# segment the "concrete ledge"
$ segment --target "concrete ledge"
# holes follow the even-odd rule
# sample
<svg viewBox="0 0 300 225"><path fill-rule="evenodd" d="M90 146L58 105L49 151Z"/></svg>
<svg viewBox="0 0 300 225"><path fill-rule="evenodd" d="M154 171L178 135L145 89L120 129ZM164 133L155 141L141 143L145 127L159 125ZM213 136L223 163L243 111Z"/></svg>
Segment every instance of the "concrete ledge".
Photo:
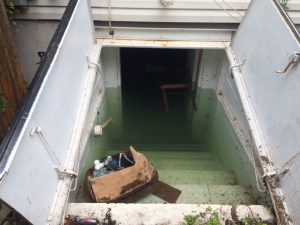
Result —
<svg viewBox="0 0 300 225"><path fill-rule="evenodd" d="M275 224L275 219L270 209L266 207L258 205L245 206L241 205L237 206L225 205L207 205L185 204L124 204L120 203L116 204L88 203L69 203L66 213L66 217L75 218L98 218L100 222L107 222L106 217L107 219L107 212L111 212L111 218L116 221L116 224L129 225L176 225L185 224L184 217L186 215L197 215L209 218L210 214L205 212L210 207L213 213L215 211L219 213L223 225L227 219L232 220L232 217L241 219L247 217L251 218L255 217L256 219L260 218L264 221L268 221L268 224Z"/></svg>

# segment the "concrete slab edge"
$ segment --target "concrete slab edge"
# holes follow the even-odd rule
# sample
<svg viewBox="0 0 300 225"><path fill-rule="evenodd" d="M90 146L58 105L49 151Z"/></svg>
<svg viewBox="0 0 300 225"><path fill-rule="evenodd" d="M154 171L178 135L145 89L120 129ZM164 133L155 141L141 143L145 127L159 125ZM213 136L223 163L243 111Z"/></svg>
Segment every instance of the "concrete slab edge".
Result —
<svg viewBox="0 0 300 225"><path fill-rule="evenodd" d="M271 210L267 207L259 205L249 205L251 206L241 205L236 206L228 205L184 204L128 204L118 203L114 204L92 203L69 203L66 212L66 216L70 218L97 218L100 222L100 224L109 224L107 220L107 216L111 216L111 220L117 222L114 224L129 225L177 225L186 224L184 217L188 215L199 216L199 219L203 221L203 225L207 221L213 212L218 212L222 224L230 224L229 221L232 221L237 218L239 219L248 218L254 218L258 221L263 221L268 223L266 224L275 224L275 219Z"/></svg>

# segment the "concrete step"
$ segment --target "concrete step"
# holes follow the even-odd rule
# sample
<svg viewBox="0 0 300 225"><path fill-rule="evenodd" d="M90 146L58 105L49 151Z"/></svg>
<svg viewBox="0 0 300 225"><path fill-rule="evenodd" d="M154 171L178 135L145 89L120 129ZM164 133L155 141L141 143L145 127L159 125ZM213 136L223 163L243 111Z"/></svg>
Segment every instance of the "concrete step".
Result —
<svg viewBox="0 0 300 225"><path fill-rule="evenodd" d="M210 152L188 151L182 151L184 150L178 151L147 151L141 150L140 152L144 154L153 164L159 173L163 170L167 170L171 172L171 170L179 170L202 171L200 170L209 171L214 171L218 170L220 171L224 170L223 165L219 162L215 160ZM114 154L118 153L118 151L107 151L106 153L107 155Z"/></svg>
<svg viewBox="0 0 300 225"><path fill-rule="evenodd" d="M181 143L174 143L173 141L171 145L167 142L162 142L154 143L152 142L148 143L147 141L141 142L134 142L128 141L126 142L125 143L123 139L122 142L115 142L108 145L102 146L109 151L113 149L113 152L117 152L125 150L130 146L132 146L137 150L141 152L146 152L152 155L152 154L161 153L161 154L168 153L168 154L173 153L176 155L178 153L184 152L193 153L206 152L210 154L206 145L197 143L190 143L192 142L185 143L179 142Z"/></svg>
<svg viewBox="0 0 300 225"><path fill-rule="evenodd" d="M220 218L221 225L225 225L225 221L233 221L232 217L241 219L250 217L254 214L256 219L261 218L264 223L270 224L275 224L275 219L270 209L260 205L254 205L246 206L240 205L236 206L226 205L207 205L185 204L112 204L90 203L69 203L66 212L66 218L75 218L79 219L88 218L96 218L103 224L142 225L160 225L164 224L173 225L179 225L186 224L185 216L189 216L198 217L200 224L207 224L207 220L211 217L211 213L207 212L210 208L212 212L217 212Z"/></svg>
<svg viewBox="0 0 300 225"><path fill-rule="evenodd" d="M163 170L176 170L176 171L180 170L201 171L221 171L224 169L223 165L219 163L213 159L172 159L172 160L153 158L149 157L149 159L158 171L160 172Z"/></svg>
<svg viewBox="0 0 300 225"><path fill-rule="evenodd" d="M223 165L212 157L214 156L209 152L186 151L172 152L167 152L165 151L161 152L143 151L143 152L153 164L160 173L166 170L171 174L175 174L172 170L176 171L183 170L187 172L190 171L194 174L197 171L223 171L224 169Z"/></svg>
<svg viewBox="0 0 300 225"><path fill-rule="evenodd" d="M166 151L166 149L160 150L151 151L150 149L141 149L143 150L139 151L151 159L165 159L169 161L176 160L201 159L214 159L214 158L211 152L207 151L204 149L198 148L201 150L189 150L188 148L184 148L176 149L172 148L174 149L170 149L170 151Z"/></svg>
<svg viewBox="0 0 300 225"><path fill-rule="evenodd" d="M159 170L159 179L162 181L171 185L183 184L185 185L189 184L202 185L206 184L209 185L232 185L236 184L236 178L233 172L227 171L208 171L188 170Z"/></svg>
<svg viewBox="0 0 300 225"><path fill-rule="evenodd" d="M231 185L184 185L180 184L176 185L169 184L178 189L182 191L182 192L176 203L191 204L220 204L241 205L245 205L256 204L256 196L254 196L253 190L251 186ZM166 203L165 201L153 195L149 195L137 201L140 203Z"/></svg>
<svg viewBox="0 0 300 225"><path fill-rule="evenodd" d="M213 155L209 152L203 151L183 151L181 148L181 151L166 151L168 150L158 151L142 150L141 152L146 155L158 171L160 180L182 191L177 203L196 204L257 204L257 196L254 192L252 187L239 185L237 184L235 174L231 171L227 171L220 162L214 159ZM139 201L139 203L165 203L163 200L153 195L149 195ZM112 154L113 152L108 153Z"/></svg>

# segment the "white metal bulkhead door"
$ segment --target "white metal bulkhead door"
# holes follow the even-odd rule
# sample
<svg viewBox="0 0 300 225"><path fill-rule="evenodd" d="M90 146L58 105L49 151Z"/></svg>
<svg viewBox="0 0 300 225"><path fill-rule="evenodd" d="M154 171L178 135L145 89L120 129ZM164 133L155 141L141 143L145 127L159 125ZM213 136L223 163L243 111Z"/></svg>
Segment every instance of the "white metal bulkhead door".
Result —
<svg viewBox="0 0 300 225"><path fill-rule="evenodd" d="M57 29L50 43L46 53L38 69L33 82L21 109L18 113L16 122L11 127L0 148L0 153L4 152L0 160L0 199L13 208L30 222L35 225L54 224L61 224L64 219L64 211L73 182L76 177L80 153L80 139L88 114L89 106L95 86L96 76L101 46L95 44L94 29L89 0L71 0L68 5Z"/></svg>
<svg viewBox="0 0 300 225"><path fill-rule="evenodd" d="M300 200L300 129L300 54L299 33L276 0L253 0L235 36L230 48L227 51L229 56L231 53L234 62L232 68L238 69L240 73L240 85L244 91L244 105L248 105L253 113L255 122L258 126L259 130L257 134L263 141L263 145L256 146L259 152L262 148L269 155L277 172L280 179L279 189L281 188L284 198L292 223L296 224L300 224L299 204ZM249 121L254 118L248 118Z"/></svg>

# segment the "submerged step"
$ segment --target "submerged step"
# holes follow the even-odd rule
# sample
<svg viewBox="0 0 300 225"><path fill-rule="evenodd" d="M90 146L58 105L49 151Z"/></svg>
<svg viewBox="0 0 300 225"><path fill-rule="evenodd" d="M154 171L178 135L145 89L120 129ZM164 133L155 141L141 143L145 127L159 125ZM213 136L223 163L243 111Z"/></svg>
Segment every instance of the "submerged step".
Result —
<svg viewBox="0 0 300 225"><path fill-rule="evenodd" d="M93 218L97 219L101 222L107 224L134 225L179 225L187 223L184 218L195 218L204 223L210 220L213 213L218 215L221 224L228 224L229 221L234 221L246 219L252 219L252 221L260 222L261 221L268 224L275 224L275 219L270 209L260 205L254 205L246 206L240 205L236 206L226 205L207 205L185 204L115 204L93 203L69 203L66 212L66 218L72 219L73 218L81 219L86 218Z"/></svg>
<svg viewBox="0 0 300 225"><path fill-rule="evenodd" d="M166 151L166 149L160 150L151 151L149 150L141 150L139 151L148 157L154 159L158 158L161 159L173 160L178 159L212 159L214 158L211 152L207 151L196 150L194 151L190 151L185 148L182 148L178 149L173 149L169 151Z"/></svg>
<svg viewBox="0 0 300 225"><path fill-rule="evenodd" d="M202 185L206 184L211 185L211 184L216 185L232 185L236 184L236 178L233 172L229 171L211 171L185 170L159 170L159 174L160 180L169 184L175 185L178 184L195 184Z"/></svg>
<svg viewBox="0 0 300 225"><path fill-rule="evenodd" d="M207 146L202 144L194 144L188 143L184 144L176 143L169 144L159 143L154 144L152 143L142 142L144 143L131 143L130 145L137 149L141 152L146 155L153 156L160 155L170 157L194 156L200 155L202 154L211 157L212 157L212 153L208 150ZM128 149L129 146L127 142L125 143L121 143L107 144L105 147L106 150L113 153Z"/></svg>
<svg viewBox="0 0 300 225"><path fill-rule="evenodd" d="M176 185L173 185L169 183L169 184L178 189L182 191L182 192L178 199L176 203L183 204L218 204L241 205L246 205L257 204L257 199L260 199L253 193L253 188L249 186L235 185L184 185L180 184ZM138 203L145 203L143 204L152 203L166 203L165 201L153 195L148 195L139 200Z"/></svg>
<svg viewBox="0 0 300 225"><path fill-rule="evenodd" d="M223 166L218 162L212 159L168 159L163 159L153 158L149 157L149 159L158 170L169 170L171 169L176 170L180 170L201 171L214 171L219 170L219 171L223 170Z"/></svg>

